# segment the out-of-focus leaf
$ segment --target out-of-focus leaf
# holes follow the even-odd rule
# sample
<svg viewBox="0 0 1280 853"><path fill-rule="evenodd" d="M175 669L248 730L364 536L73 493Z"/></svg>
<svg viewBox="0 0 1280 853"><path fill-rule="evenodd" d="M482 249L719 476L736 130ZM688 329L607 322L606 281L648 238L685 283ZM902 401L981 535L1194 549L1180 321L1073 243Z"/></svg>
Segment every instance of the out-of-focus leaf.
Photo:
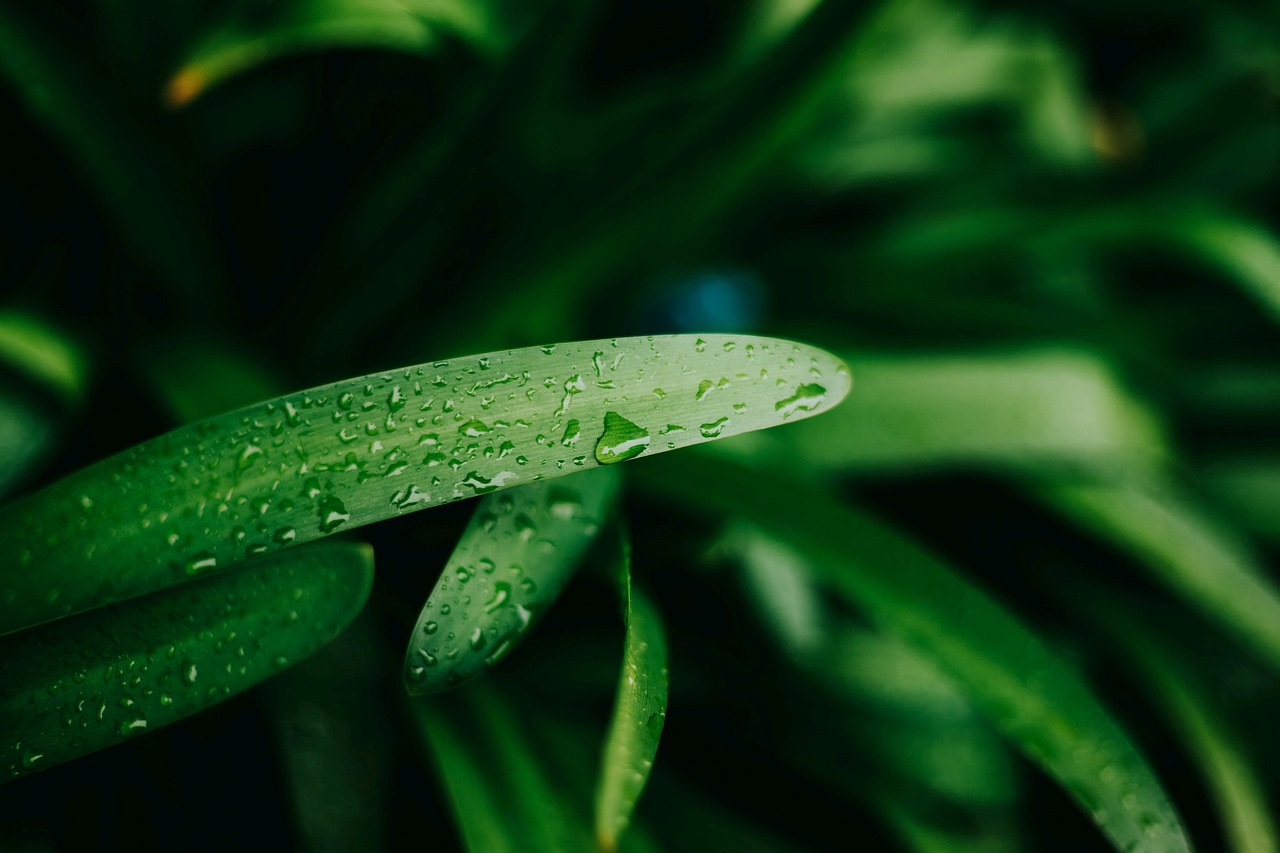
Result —
<svg viewBox="0 0 1280 853"><path fill-rule="evenodd" d="M534 851L594 851L585 817L569 803L549 777L534 749L524 720L503 695L480 681L465 688L442 696L411 699L418 731L429 747L449 797L466 846L471 851L491 853Z"/></svg>
<svg viewBox="0 0 1280 853"><path fill-rule="evenodd" d="M0 312L0 365L21 382L0 384L0 456L6 463L0 470L0 496L9 493L50 449L59 435L66 411L78 406L84 393L88 373L83 354L62 332L35 315L11 310ZM38 389L51 399L43 403L35 399L32 392Z"/></svg>
<svg viewBox="0 0 1280 853"><path fill-rule="evenodd" d="M34 315L11 310L0 311L0 361L33 379L70 402L76 402L84 394L88 371L83 353L69 340L66 334Z"/></svg>
<svg viewBox="0 0 1280 853"><path fill-rule="evenodd" d="M1231 460L1221 460L1206 466L1200 478L1203 488L1216 502L1229 511L1233 520L1242 527L1259 536L1272 541L1280 541L1280 460L1270 459L1243 458Z"/></svg>
<svg viewBox="0 0 1280 853"><path fill-rule="evenodd" d="M1208 791L1221 818L1230 849L1238 853L1275 853L1280 847L1277 829L1271 815L1264 784L1248 747L1219 711L1213 694L1173 652L1173 647L1157 641L1147 630L1142 620L1134 623L1131 615L1107 606L1104 631L1118 640L1118 644L1129 652L1153 692L1158 706L1181 737L1206 777Z"/></svg>
<svg viewBox="0 0 1280 853"><path fill-rule="evenodd" d="M773 339L711 335L629 338L560 344L440 361L351 379L287 396L175 430L65 478L11 506L0 521L0 548L12 566L0 596L0 634L227 568L239 561L408 512L646 454L653 454L807 417L835 405L849 391L848 371L837 359L819 350Z"/></svg>
<svg viewBox="0 0 1280 853"><path fill-rule="evenodd" d="M749 524L737 523L728 529L719 543L718 549L741 562L744 584L753 603L793 658L804 660L821 648L827 628L827 615L822 598L807 567L793 549Z"/></svg>
<svg viewBox="0 0 1280 853"><path fill-rule="evenodd" d="M613 502L618 482L617 472L603 467L549 482L537 482L482 498L419 616L409 642L404 665L405 684L410 694L426 694L448 689L478 675L499 662L519 642L554 601L571 578L585 550L593 542Z"/></svg>
<svg viewBox="0 0 1280 853"><path fill-rule="evenodd" d="M332 543L301 549L216 578L45 626L0 641L0 678L6 687L0 702L0 728L7 736L6 779L22 776L174 722L251 687L311 653L334 637L356 616L371 591L373 556L368 546Z"/></svg>
<svg viewBox="0 0 1280 853"><path fill-rule="evenodd" d="M1280 670L1280 596L1245 544L1237 540L1227 528L1217 525L1170 487L1134 484L1126 485L1050 485L1036 492L1051 506L1085 528L1133 556L1142 568L1255 652L1274 669Z"/></svg>
<svg viewBox="0 0 1280 853"><path fill-rule="evenodd" d="M278 396L286 385L264 358L253 358L241 346L211 337L188 337L154 344L144 352L140 366L155 387L165 405L180 423L191 423Z"/></svg>
<svg viewBox="0 0 1280 853"><path fill-rule="evenodd" d="M1188 850L1183 828L1158 780L1132 743L1080 676L1060 660L1028 629L973 584L907 538L865 514L836 503L824 493L778 475L767 475L694 453L680 459L677 488L676 469L656 462L636 467L636 481L657 494L701 510L741 515L803 552L824 581L889 632L902 636L963 688L975 706L1028 757L1060 782L1118 848L1139 851Z"/></svg>
<svg viewBox="0 0 1280 853"><path fill-rule="evenodd" d="M1011 469L1042 477L1072 469L1113 476L1117 470L1148 468L1164 455L1165 444L1158 421L1152 412L1126 392L1105 362L1082 350L1036 349L979 355L851 355L846 358L858 382L858 406L840 408L830 416L799 427L776 440L763 435L721 447L724 452L765 453L792 466L798 461L822 471L919 469L963 465Z"/></svg>
<svg viewBox="0 0 1280 853"><path fill-rule="evenodd" d="M166 86L165 99L170 106L181 107L229 77L293 54L334 49L371 49L426 54L439 45L441 33L462 38L487 54L503 49L507 39L491 0L288 0L265 7L259 3L233 5L225 22L205 33L189 50Z"/></svg>
<svg viewBox="0 0 1280 853"><path fill-rule="evenodd" d="M624 608L626 636L614 710L602 756L602 763L595 801L595 834L601 849L610 852L617 849L619 840L629 825L637 802L649 778L666 715L668 691L667 649L664 629L657 607L632 579L630 543L624 530L616 577Z"/></svg>

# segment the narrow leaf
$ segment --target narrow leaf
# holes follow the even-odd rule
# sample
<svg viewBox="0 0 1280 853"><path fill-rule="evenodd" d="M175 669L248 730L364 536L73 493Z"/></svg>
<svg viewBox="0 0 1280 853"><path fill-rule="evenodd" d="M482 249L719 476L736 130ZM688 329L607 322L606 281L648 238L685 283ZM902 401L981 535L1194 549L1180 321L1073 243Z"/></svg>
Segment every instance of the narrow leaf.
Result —
<svg viewBox="0 0 1280 853"><path fill-rule="evenodd" d="M39 317L29 313L7 310L0 312L0 360L58 394L68 402L77 401L84 392L88 373L84 355L64 333Z"/></svg>
<svg viewBox="0 0 1280 853"><path fill-rule="evenodd" d="M1052 507L1134 557L1139 566L1261 656L1275 670L1280 672L1280 594L1244 543L1236 540L1229 529L1215 524L1171 488L1134 484L1122 486L1061 485L1044 488L1037 493Z"/></svg>
<svg viewBox="0 0 1280 853"><path fill-rule="evenodd" d="M404 666L406 688L413 694L433 693L460 684L499 662L521 639L554 601L573 574L583 553L595 538L617 490L617 473L604 467L550 482L538 482L482 498L421 613L409 643Z"/></svg>
<svg viewBox="0 0 1280 853"><path fill-rule="evenodd" d="M805 554L824 580L887 631L897 633L927 656L967 692L974 705L1030 759L1059 781L1119 849L1137 851L1188 850L1183 829L1164 791L1125 733L1093 695L1086 683L1018 620L960 574L888 526L849 507L840 506L822 492L778 476L769 477L698 454L685 454L679 474L661 463L637 468L636 481L664 497L703 510L715 510L744 516Z"/></svg>
<svg viewBox="0 0 1280 853"><path fill-rule="evenodd" d="M260 6L246 14L243 8L234 9L226 21L206 33L191 47L165 88L165 100L172 107L182 107L211 87L232 76L276 60L303 53L337 49L369 49L424 54L439 46L442 33L462 37L485 53L499 50L506 40L489 1L480 0L287 0L273 4L265 14Z"/></svg>
<svg viewBox="0 0 1280 853"><path fill-rule="evenodd" d="M338 634L357 614L371 590L373 552L366 546L334 543L314 546L262 561L244 570L39 628L0 641L0 730L6 733L5 777L13 779L175 722L253 686L310 654Z"/></svg>
<svg viewBox="0 0 1280 853"><path fill-rule="evenodd" d="M532 737L523 718L504 695L483 682L438 698L412 700L419 732L433 754L468 850L501 853L508 851L591 851L592 847L584 821L551 778L534 749Z"/></svg>
<svg viewBox="0 0 1280 853"><path fill-rule="evenodd" d="M610 339L513 350L413 366L310 389L186 426L89 467L8 507L0 521L0 550L10 566L0 598L0 634L221 570L245 559L419 509L610 463L801 419L836 405L850 388L848 371L836 358L814 348L767 338L709 335Z"/></svg>
<svg viewBox="0 0 1280 853"><path fill-rule="evenodd" d="M1260 537L1273 541L1280 541L1280 459L1270 456L1219 460L1207 466L1203 472L1201 480L1204 490L1229 512L1229 516L1239 525Z"/></svg>
<svg viewBox="0 0 1280 853"><path fill-rule="evenodd" d="M665 720L668 694L667 648L661 618L654 604L642 590L632 582L630 544L624 529L616 576L625 611L626 639L614 710L604 748L595 806L595 833L601 849L612 853L629 824L637 802L648 780Z"/></svg>
<svg viewBox="0 0 1280 853"><path fill-rule="evenodd" d="M1157 705L1178 733L1206 777L1207 788L1221 819L1230 848L1238 853L1274 853L1280 849L1280 835L1271 815L1266 790L1247 744L1242 742L1235 729L1223 716L1213 693L1170 648L1156 641L1141 621L1135 624L1131 613L1107 609L1108 619L1099 623L1135 661L1157 700Z"/></svg>

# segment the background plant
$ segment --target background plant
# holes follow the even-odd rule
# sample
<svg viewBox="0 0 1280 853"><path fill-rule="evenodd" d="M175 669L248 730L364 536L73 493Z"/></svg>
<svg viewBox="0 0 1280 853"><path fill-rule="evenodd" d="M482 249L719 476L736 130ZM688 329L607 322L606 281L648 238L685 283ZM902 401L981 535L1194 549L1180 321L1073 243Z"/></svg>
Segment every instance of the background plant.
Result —
<svg viewBox="0 0 1280 853"><path fill-rule="evenodd" d="M619 826L607 755L627 755L608 728L627 706L625 663L660 672L634 637L664 624L671 696L653 768L621 845L665 849L825 849L852 831L871 849L1174 848L1182 831L1201 849L1273 850L1280 615L1273 570L1277 538L1280 268L1271 204L1278 148L1273 13L1249 4L1023 6L927 0L621 4L292 0L278 3L6 3L0 9L0 64L12 167L4 185L6 313L0 317L2 485L16 497L181 424L344 377L487 350L629 335L750 331L808 341L842 356L855 376L852 399L821 418L618 467L629 559L617 524L599 524L578 576L525 641L481 680L436 697L404 699L402 651L421 604L484 510L458 503L360 528L378 556L369 602L348 629L302 664L325 630L262 671L267 683L178 724L4 786L2 847L67 848L198 843L378 850L431 840L481 849L592 846L598 825ZM335 544L344 566L354 600L368 588L367 550ZM228 584L281 570L265 559L224 575ZM800 809L778 809L777 790L797 793Z"/></svg>

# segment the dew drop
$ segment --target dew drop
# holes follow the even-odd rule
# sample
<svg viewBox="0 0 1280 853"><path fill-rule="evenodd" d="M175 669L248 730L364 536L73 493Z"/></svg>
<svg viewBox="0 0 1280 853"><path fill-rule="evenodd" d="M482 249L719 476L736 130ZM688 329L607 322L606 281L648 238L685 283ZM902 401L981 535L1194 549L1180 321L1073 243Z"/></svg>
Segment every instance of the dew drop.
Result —
<svg viewBox="0 0 1280 853"><path fill-rule="evenodd" d="M775 410L781 414L784 419L799 411L812 412L825 400L826 390L823 386L812 383L799 386L793 395L778 401L775 405Z"/></svg>
<svg viewBox="0 0 1280 853"><path fill-rule="evenodd" d="M633 458L644 452L649 446L650 436L648 431L614 412L610 411L605 414L604 432L598 441L595 450L595 458L602 464L610 464Z"/></svg>

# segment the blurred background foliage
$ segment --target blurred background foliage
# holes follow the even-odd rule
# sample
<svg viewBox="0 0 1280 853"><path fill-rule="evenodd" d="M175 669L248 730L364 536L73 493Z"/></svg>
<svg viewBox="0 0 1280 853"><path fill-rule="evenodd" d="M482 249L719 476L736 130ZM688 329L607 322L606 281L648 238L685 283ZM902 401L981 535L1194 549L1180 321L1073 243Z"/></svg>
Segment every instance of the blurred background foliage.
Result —
<svg viewBox="0 0 1280 853"><path fill-rule="evenodd" d="M1087 813L997 733L974 703L982 688L940 671L887 617L842 591L837 560L882 567L919 547L990 596L1084 676L1157 772L1199 850L1275 851L1280 757L1280 599L1273 574L1280 541L1280 246L1274 200L1280 163L1280 16L1264 3L759 0L630 3L491 0L54 0L0 5L0 110L9 154L0 207L4 296L0 324L0 487L16 495L182 422L288 390L403 363L552 341L667 332L747 331L801 338L844 356L856 378L849 402L815 421L637 465L625 496L635 562L668 626L672 699L659 757L624 849L1081 850L1107 846ZM253 691L177 726L6 786L0 801L0 847L7 849L397 849L411 845L570 849L590 824L591 789L622 651L616 599L606 572L585 571L527 644L473 690L408 702L398 676L403 637L470 512L464 504L367 528L379 560L374 595L360 620L317 656ZM870 535L827 544L810 513L860 521Z"/></svg>

